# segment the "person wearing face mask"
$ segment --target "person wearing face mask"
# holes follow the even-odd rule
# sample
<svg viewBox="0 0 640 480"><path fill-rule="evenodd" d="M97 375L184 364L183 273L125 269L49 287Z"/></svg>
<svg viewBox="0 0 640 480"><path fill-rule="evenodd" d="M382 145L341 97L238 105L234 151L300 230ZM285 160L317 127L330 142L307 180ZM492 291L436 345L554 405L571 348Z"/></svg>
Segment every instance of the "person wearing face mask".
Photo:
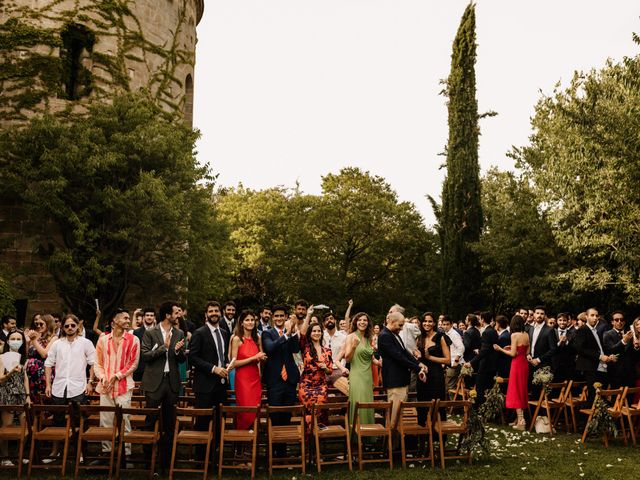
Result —
<svg viewBox="0 0 640 480"><path fill-rule="evenodd" d="M0 356L0 404L5 405L23 405L30 402L28 393L29 391L29 384L25 369L26 359L26 341L23 332L15 329L8 332L7 339L1 351L2 353L13 352L20 355L19 362L14 366L4 365ZM14 412L4 411L0 419L2 426L12 425ZM8 445L6 441L0 442L0 456L4 457L8 457ZM4 468L14 466L12 461L5 458L1 464ZM23 412L20 418L21 426L25 420Z"/></svg>

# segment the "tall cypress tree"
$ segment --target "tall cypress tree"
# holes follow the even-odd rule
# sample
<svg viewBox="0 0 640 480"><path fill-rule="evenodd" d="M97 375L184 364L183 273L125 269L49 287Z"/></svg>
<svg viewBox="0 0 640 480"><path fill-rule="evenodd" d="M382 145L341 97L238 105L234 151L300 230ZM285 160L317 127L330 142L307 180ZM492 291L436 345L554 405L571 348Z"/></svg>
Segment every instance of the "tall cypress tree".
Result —
<svg viewBox="0 0 640 480"><path fill-rule="evenodd" d="M482 216L478 154L479 119L476 95L475 66L476 56L475 5L470 2L463 15L453 45L451 69L444 92L448 98L448 121L449 131L446 158L447 174L443 185L442 204L437 213L441 243L442 263L442 308L456 319L462 319L465 314L480 307L481 268L478 257L469 245L479 240L482 226Z"/></svg>

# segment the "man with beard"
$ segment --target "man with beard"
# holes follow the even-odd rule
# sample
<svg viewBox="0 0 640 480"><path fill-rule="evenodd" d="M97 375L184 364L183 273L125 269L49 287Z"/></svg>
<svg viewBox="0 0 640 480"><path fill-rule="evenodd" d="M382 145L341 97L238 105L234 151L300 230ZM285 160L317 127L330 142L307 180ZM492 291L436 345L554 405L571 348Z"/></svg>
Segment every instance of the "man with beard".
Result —
<svg viewBox="0 0 640 480"><path fill-rule="evenodd" d="M235 328L236 318L235 320L236 308L236 303L230 300L224 303L223 310L223 316L220 322L220 328L226 330L230 337L232 335Z"/></svg>
<svg viewBox="0 0 640 480"><path fill-rule="evenodd" d="M271 317L272 313L270 307L264 306L261 310L259 315L260 317L257 328L260 335L266 330L271 329Z"/></svg>
<svg viewBox="0 0 640 480"><path fill-rule="evenodd" d="M228 348L230 337L226 330L222 328L220 320L220 304L215 301L207 302L205 313L206 324L195 330L192 336L189 351L189 364L194 368L193 387L195 397L194 408L215 408L214 419L215 438L218 438L218 421L219 417L218 408L227 402L228 375L227 367L228 361ZM203 417L199 417L196 424L196 430L206 430L210 419ZM205 451L204 446L199 446L198 451L198 457L203 459Z"/></svg>
<svg viewBox="0 0 640 480"><path fill-rule="evenodd" d="M340 389L348 391L348 381L342 380L339 382L342 386L334 385L337 380L348 376L349 372L343 365L342 359L345 353L344 346L347 335L343 332L336 329L336 320L333 312L329 312L324 315L323 322L324 326L323 339L324 346L331 348L333 362L332 369L332 373L327 379L327 384L335 386Z"/></svg>
<svg viewBox="0 0 640 480"><path fill-rule="evenodd" d="M138 339L141 346L142 344L144 335L145 331L146 331L152 328L156 325L155 310L153 307L147 307L143 309L142 324L141 326L133 331L133 333ZM141 357L140 357L137 368L134 373L133 376L134 381L141 381L145 367L145 363Z"/></svg>
<svg viewBox="0 0 640 480"><path fill-rule="evenodd" d="M155 408L161 405L162 417L162 436L160 443L159 456L163 470L168 466L171 452L174 425L173 418L173 409L178 399L180 384L178 364L185 362L185 341L183 332L178 328L179 307L176 302L164 302L159 309L160 324L145 331L141 348L141 357L146 364L142 379L142 388L146 397L146 408ZM152 429L154 418L148 417L146 423L147 429ZM145 444L145 456L151 459L151 447Z"/></svg>
<svg viewBox="0 0 640 480"><path fill-rule="evenodd" d="M558 327L556 331L557 341L557 348L552 358L552 368L555 382L562 382L566 380L573 380L575 372L575 361L576 353L572 344L573 339L577 330L570 325L569 313L560 313L557 317L557 321Z"/></svg>

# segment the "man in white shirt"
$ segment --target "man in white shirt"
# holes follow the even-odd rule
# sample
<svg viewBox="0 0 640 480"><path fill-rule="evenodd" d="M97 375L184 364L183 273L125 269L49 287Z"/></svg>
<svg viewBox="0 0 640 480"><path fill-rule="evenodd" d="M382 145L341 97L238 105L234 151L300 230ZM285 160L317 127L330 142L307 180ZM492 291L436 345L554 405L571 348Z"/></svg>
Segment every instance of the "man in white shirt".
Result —
<svg viewBox="0 0 640 480"><path fill-rule="evenodd" d="M323 340L324 346L331 349L333 362L332 373L326 381L332 386L339 379L348 376L349 371L345 368L343 359L344 355L344 345L347 335L345 332L336 329L336 320L333 312L329 312L324 315L323 320L324 329L323 336ZM347 382L345 386L349 384Z"/></svg>
<svg viewBox="0 0 640 480"><path fill-rule="evenodd" d="M443 315L442 322L441 320L443 330L451 341L450 350L451 363L446 370L447 389L454 389L461 369L460 362L463 358L465 350L464 344L461 336L453 327L452 319L447 315Z"/></svg>
<svg viewBox="0 0 640 480"><path fill-rule="evenodd" d="M91 341L78 335L79 320L74 314L66 314L62 322L63 337L51 346L45 364L46 397L51 398L54 405L62 405L73 402L84 403L86 395L91 394L92 390L92 382L87 383L86 368L91 365L90 376L93 381L93 367L96 357L96 351ZM53 420L56 426L64 426L64 416L56 415ZM52 370L55 366L56 375L52 384Z"/></svg>

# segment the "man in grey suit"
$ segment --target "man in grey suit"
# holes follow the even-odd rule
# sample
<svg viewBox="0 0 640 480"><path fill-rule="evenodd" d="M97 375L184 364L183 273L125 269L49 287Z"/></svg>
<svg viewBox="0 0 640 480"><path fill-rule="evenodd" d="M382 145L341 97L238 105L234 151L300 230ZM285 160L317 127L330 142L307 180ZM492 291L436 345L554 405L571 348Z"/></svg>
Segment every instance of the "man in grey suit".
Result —
<svg viewBox="0 0 640 480"><path fill-rule="evenodd" d="M141 348L141 357L145 363L145 368L142 379L142 388L145 394L147 408L155 408L161 405L163 430L160 446L159 456L163 470L169 463L172 444L172 435L174 426L173 417L173 408L178 399L180 384L178 364L186 361L184 333L177 328L180 311L179 305L174 302L165 302L160 306L158 318L159 322L156 326L145 331ZM148 426L152 425L154 419L148 417L147 422ZM150 459L150 446L147 453L145 449L145 455Z"/></svg>

